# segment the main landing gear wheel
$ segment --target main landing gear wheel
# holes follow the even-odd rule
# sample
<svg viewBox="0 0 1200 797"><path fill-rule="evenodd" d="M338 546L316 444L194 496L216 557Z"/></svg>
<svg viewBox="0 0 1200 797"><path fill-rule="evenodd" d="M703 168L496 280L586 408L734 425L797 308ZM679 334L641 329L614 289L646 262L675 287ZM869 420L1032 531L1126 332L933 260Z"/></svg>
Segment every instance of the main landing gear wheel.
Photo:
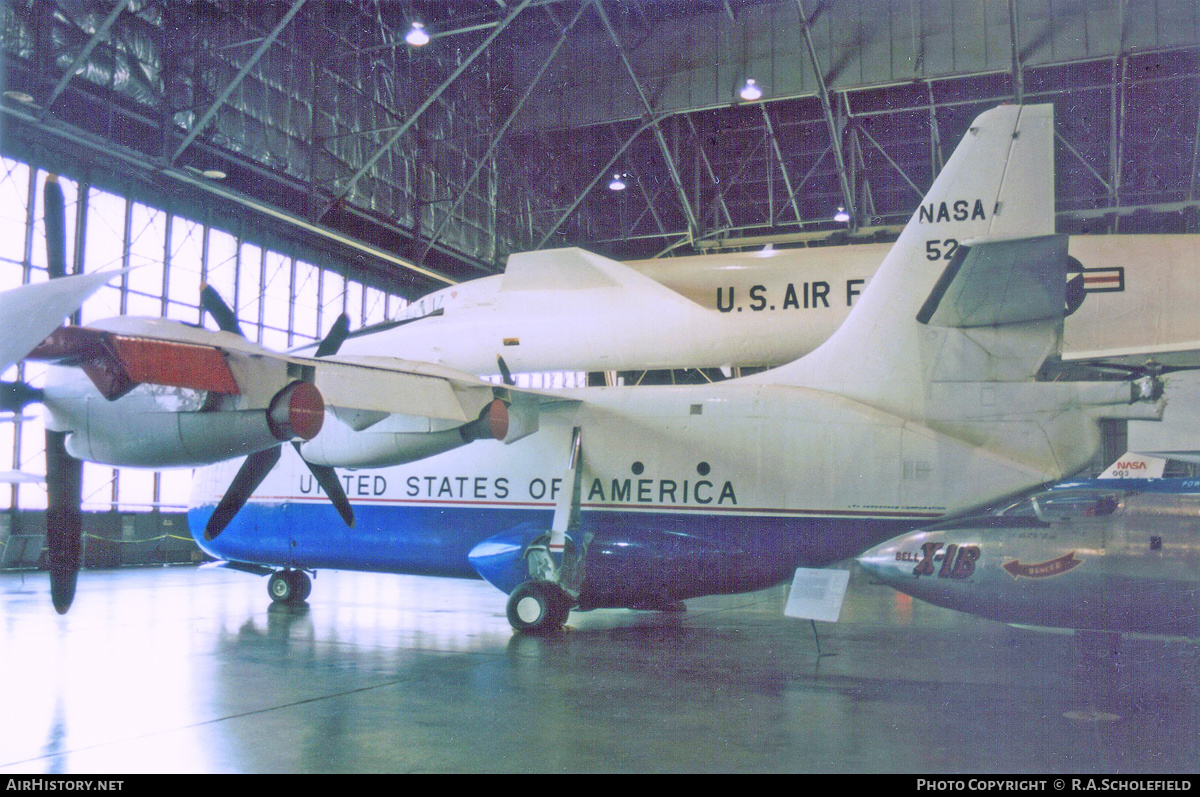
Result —
<svg viewBox="0 0 1200 797"><path fill-rule="evenodd" d="M311 593L311 579L301 570L284 570L275 572L270 578L268 584L268 591L271 598L275 603L296 604L303 602Z"/></svg>
<svg viewBox="0 0 1200 797"><path fill-rule="evenodd" d="M557 584L547 581L527 581L516 587L510 595L507 607L507 616L512 627L518 631L537 633L543 633L561 629L567 620L571 607L569 598Z"/></svg>

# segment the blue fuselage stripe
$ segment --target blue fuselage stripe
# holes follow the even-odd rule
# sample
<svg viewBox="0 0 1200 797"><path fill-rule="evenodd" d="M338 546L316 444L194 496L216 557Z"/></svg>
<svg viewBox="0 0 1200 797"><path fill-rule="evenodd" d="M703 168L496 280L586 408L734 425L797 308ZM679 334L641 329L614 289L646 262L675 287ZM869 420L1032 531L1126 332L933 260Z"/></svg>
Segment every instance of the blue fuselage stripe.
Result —
<svg viewBox="0 0 1200 797"><path fill-rule="evenodd" d="M551 525L553 506L465 506L461 503L412 505L391 501L377 503L355 502L356 526L348 529L329 503L250 503L215 541L204 541L203 528L214 508L202 507L189 511L189 525L200 546L217 558L269 565L476 577L466 554L482 540L525 523ZM751 581L777 583L799 566L819 566L841 560L920 523L921 517L806 517L727 512L644 511L592 509L581 513L582 533L593 535L593 550L637 548L662 552L682 543L756 572Z"/></svg>

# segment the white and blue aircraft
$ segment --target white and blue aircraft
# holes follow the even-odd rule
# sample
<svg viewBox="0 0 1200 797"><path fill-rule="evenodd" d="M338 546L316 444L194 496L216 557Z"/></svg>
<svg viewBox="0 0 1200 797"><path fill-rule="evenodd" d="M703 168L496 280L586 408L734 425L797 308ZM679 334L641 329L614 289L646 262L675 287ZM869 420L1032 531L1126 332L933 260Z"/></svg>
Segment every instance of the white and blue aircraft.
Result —
<svg viewBox="0 0 1200 797"><path fill-rule="evenodd" d="M229 318L219 334L159 320L118 319L53 335L32 355L61 365L49 371L45 393L50 429L64 435L70 455L116 465L198 465L249 456L197 472L189 524L207 553L239 569L276 572L269 587L277 599L302 599L310 589L304 570L332 568L484 577L509 595L509 619L519 629L558 628L572 608L661 607L698 595L753 590L783 581L798 567L834 562L907 529L1074 473L1092 461L1102 419L1161 418L1157 381L1046 382L1034 377L1060 341L1069 267L1066 237L1053 234L1053 106L1000 106L977 118L841 327L812 353L772 371L706 386L525 391L441 367L385 357L358 337L354 353L338 352L346 330L338 329L309 357L273 353L239 338Z"/></svg>

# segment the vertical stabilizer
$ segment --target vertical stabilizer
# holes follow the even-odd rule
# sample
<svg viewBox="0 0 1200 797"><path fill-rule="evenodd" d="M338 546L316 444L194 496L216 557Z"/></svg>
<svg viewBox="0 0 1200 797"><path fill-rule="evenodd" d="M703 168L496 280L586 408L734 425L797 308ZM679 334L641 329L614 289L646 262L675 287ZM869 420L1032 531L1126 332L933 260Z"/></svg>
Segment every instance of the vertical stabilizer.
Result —
<svg viewBox="0 0 1200 797"><path fill-rule="evenodd" d="M1126 452L1096 478L1103 479L1115 479L1134 478L1155 479L1162 478L1167 460L1162 458L1143 455L1132 452Z"/></svg>
<svg viewBox="0 0 1200 797"><path fill-rule="evenodd" d="M800 360L764 375L762 379L838 392L889 409L911 411L919 406L931 381L1018 381L1030 378L1057 343L1063 305L1055 290L1065 290L1065 244L1058 247L1054 231L1053 105L1004 105L977 116L842 326L824 345ZM943 295L970 306L935 312Z"/></svg>

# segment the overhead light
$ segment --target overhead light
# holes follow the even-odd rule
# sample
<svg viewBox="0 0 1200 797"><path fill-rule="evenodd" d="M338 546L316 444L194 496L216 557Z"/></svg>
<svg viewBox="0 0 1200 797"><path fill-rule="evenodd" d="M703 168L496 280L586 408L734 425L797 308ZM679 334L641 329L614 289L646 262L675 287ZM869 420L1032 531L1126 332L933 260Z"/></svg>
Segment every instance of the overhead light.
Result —
<svg viewBox="0 0 1200 797"><path fill-rule="evenodd" d="M215 168L210 168L202 169L189 165L183 166L186 170L212 180L224 180L228 175L222 170Z"/></svg>
<svg viewBox="0 0 1200 797"><path fill-rule="evenodd" d="M741 89L739 93L742 99L749 101L753 101L761 98L763 93L761 89L756 83L754 79L747 79L745 84Z"/></svg>
<svg viewBox="0 0 1200 797"><path fill-rule="evenodd" d="M850 221L850 216L843 207L839 206L836 214L834 215L833 220L837 222L844 223Z"/></svg>
<svg viewBox="0 0 1200 797"><path fill-rule="evenodd" d="M622 175L618 173L615 173L608 187L613 191L619 191L623 190L627 187Z"/></svg>
<svg viewBox="0 0 1200 797"><path fill-rule="evenodd" d="M405 41L416 48L428 44L431 38L429 34L425 30L423 24L418 22L413 22L411 28L405 36Z"/></svg>
<svg viewBox="0 0 1200 797"><path fill-rule="evenodd" d="M35 98L28 93L22 91L12 90L7 90L3 92L3 96L6 98L25 105L31 105L35 104Z"/></svg>

